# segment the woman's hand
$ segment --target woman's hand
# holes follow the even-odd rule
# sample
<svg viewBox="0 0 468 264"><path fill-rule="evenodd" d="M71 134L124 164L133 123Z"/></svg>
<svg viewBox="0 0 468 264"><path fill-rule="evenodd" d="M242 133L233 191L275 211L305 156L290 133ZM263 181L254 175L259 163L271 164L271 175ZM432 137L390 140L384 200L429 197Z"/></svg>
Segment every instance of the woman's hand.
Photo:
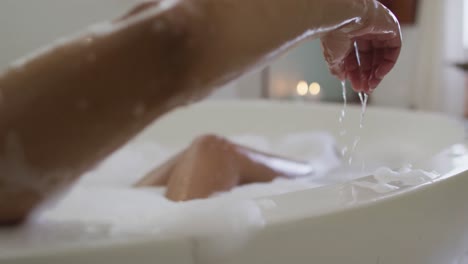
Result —
<svg viewBox="0 0 468 264"><path fill-rule="evenodd" d="M376 88L386 74L390 72L399 56L402 42L399 22L391 11L377 1L371 1L367 6L366 17L362 17L360 22L346 26L331 32L322 37L322 42L325 58L329 65L331 72L341 80L348 79L351 81L353 87L355 91L370 93Z"/></svg>

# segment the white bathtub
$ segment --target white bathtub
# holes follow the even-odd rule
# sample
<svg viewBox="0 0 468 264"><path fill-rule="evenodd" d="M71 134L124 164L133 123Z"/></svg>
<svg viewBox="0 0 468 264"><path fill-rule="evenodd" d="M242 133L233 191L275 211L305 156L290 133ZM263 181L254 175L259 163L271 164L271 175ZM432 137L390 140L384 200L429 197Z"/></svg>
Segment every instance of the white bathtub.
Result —
<svg viewBox="0 0 468 264"><path fill-rule="evenodd" d="M362 137L359 153L362 159L379 159L377 149L386 149L388 166L400 166L402 160L398 158L402 153L420 168L438 171L443 175L433 182L382 193L377 193L357 186L352 182L343 183L261 199L273 205L263 209L262 213L266 223L265 227L253 233L248 241L233 252L208 260L199 256L199 249L203 247L203 240L193 239L177 239L169 241L154 238L130 239L124 242L104 241L66 248L52 248L37 250L22 248L0 256L0 263L178 263L259 263L382 264L465 264L462 259L468 249L468 153L464 144L463 126L457 121L439 115L370 108L366 116L364 129L359 129L360 108L349 108L346 121L347 137L338 136L342 128L338 121L341 105L311 105L256 102L211 102L180 110L165 117L134 140L140 142L155 138L169 145L187 144L195 136L205 133L218 133L226 136L247 133L260 134L273 139L289 133L308 131L328 131L334 134L342 144L353 140L355 134ZM458 146L447 149L454 144Z"/></svg>

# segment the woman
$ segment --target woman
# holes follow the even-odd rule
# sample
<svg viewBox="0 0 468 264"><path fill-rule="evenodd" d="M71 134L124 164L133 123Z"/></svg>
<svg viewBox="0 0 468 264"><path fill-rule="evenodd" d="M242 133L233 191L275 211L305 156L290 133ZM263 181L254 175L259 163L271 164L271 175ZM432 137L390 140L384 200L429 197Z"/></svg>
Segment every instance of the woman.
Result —
<svg viewBox="0 0 468 264"><path fill-rule="evenodd" d="M394 65L400 51L401 41L399 24L391 12L374 0L163 0L143 3L120 19L93 27L89 32L63 41L35 56L18 61L0 77L0 225L19 223L44 201L68 186L75 180L129 140L158 117L177 107L199 100L221 85L235 79L248 71L267 63L304 39L320 38L323 44L325 57L332 73L341 79L349 78L356 91L371 92ZM359 50L354 52L354 42Z"/></svg>

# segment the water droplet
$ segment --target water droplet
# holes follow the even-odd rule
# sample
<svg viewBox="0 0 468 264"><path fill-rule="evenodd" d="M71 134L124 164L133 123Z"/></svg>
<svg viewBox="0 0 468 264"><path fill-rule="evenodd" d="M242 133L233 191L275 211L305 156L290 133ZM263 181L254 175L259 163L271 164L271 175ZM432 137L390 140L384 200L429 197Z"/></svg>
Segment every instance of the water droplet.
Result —
<svg viewBox="0 0 468 264"><path fill-rule="evenodd" d="M344 81L341 82L342 88L342 93L344 104L344 108L346 108L347 102L347 97L346 90L347 90L346 86L346 82ZM344 111L343 112L344 114Z"/></svg>
<svg viewBox="0 0 468 264"><path fill-rule="evenodd" d="M89 27L89 32L97 36L105 36L114 32L115 28L115 27L112 22L108 21L97 24L93 25L94 26Z"/></svg>
<svg viewBox="0 0 468 264"><path fill-rule="evenodd" d="M362 106L360 121L360 128L363 128L364 124L364 120L365 114L367 108L368 98L368 94L360 92L359 95L358 93Z"/></svg>
<svg viewBox="0 0 468 264"><path fill-rule="evenodd" d="M357 62L360 67L361 65L361 61L359 51L358 45L356 41L354 42L354 46Z"/></svg>
<svg viewBox="0 0 468 264"><path fill-rule="evenodd" d="M361 130L364 126L364 118L367 106L368 98L368 94L360 92L358 95L360 99L362 106L361 116L360 119L359 127ZM361 140L360 136L358 134L355 138L349 154L348 164L352 166L354 156L357 148ZM361 61L359 53L359 48L357 42L354 42L354 52L355 52L358 65L361 66ZM343 91L343 96L345 103L343 110L343 112L346 108L346 88L344 80L342 83ZM340 119L340 123L342 123L342 119L344 119L344 114L346 113L342 113L342 118ZM362 165L362 168L364 168L364 165Z"/></svg>
<svg viewBox="0 0 468 264"><path fill-rule="evenodd" d="M344 81L341 82L342 88L343 104L343 108L342 108L340 116L340 123L344 123L343 122L346 116L347 103L346 86L346 82Z"/></svg>
<svg viewBox="0 0 468 264"><path fill-rule="evenodd" d="M353 151L352 149L353 153L356 149L361 139L360 136L356 136L356 137L353 144Z"/></svg>
<svg viewBox="0 0 468 264"><path fill-rule="evenodd" d="M59 38L53 42L53 46L57 47L62 46L68 43L69 41L70 43L70 39L65 37L61 37L63 38Z"/></svg>
<svg viewBox="0 0 468 264"><path fill-rule="evenodd" d="M88 45L90 45L94 42L94 38L90 37L86 37L85 39L84 37L83 44L87 46Z"/></svg>
<svg viewBox="0 0 468 264"><path fill-rule="evenodd" d="M133 114L137 117L141 117L146 111L146 106L144 105L146 104L140 103L135 106Z"/></svg>
<svg viewBox="0 0 468 264"><path fill-rule="evenodd" d="M215 34L217 31L217 29L215 25L213 24L211 24L208 28L209 35L210 34Z"/></svg>
<svg viewBox="0 0 468 264"><path fill-rule="evenodd" d="M340 136L343 137L347 134L347 133L346 129L344 125L344 121L346 117L347 102L346 89L346 82L344 81L341 82L342 87L343 105L342 109L340 114L339 121L341 127ZM343 157L347 154L348 150L348 146L344 145L346 146L342 149L342 155Z"/></svg>
<svg viewBox="0 0 468 264"><path fill-rule="evenodd" d="M344 147L341 152L342 156L345 156L346 155L348 151L348 147Z"/></svg>
<svg viewBox="0 0 468 264"><path fill-rule="evenodd" d="M88 109L89 107L89 103L85 100L79 100L76 104L76 106L79 110L84 111Z"/></svg>
<svg viewBox="0 0 468 264"><path fill-rule="evenodd" d="M155 32L159 32L163 31L166 27L166 22L164 22L164 21L160 19L153 23L153 29Z"/></svg>
<svg viewBox="0 0 468 264"><path fill-rule="evenodd" d="M91 53L87 55L86 60L91 63L95 62L96 60L96 55L95 53Z"/></svg>

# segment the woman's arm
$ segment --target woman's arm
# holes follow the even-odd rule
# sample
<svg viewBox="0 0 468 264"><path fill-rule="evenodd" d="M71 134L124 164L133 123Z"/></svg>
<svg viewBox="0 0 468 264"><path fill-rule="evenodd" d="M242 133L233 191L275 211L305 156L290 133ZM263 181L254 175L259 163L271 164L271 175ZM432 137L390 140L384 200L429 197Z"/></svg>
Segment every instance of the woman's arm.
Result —
<svg viewBox="0 0 468 264"><path fill-rule="evenodd" d="M366 18L380 7L371 0L163 0L158 2L146 3L121 19L93 27L90 31L59 43L35 56L18 61L0 77L0 224L20 221L48 195L68 185L81 174L95 165L134 136L158 117L176 107L198 100L217 87L274 58L302 40L312 37L321 37L335 31L352 32L372 27L366 23Z"/></svg>

